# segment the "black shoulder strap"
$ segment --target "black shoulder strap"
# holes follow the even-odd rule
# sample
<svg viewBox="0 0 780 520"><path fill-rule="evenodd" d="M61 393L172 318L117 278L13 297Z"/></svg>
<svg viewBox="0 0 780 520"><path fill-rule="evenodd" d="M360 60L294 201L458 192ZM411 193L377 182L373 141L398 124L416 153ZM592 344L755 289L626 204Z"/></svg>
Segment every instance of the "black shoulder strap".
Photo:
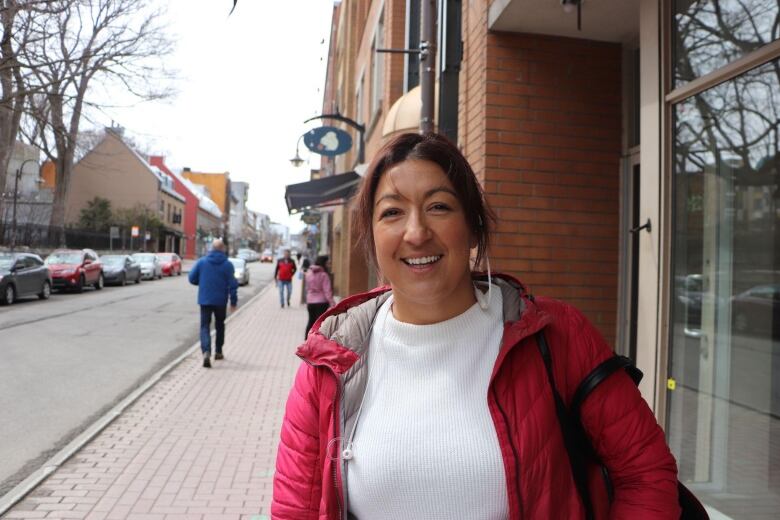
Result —
<svg viewBox="0 0 780 520"><path fill-rule="evenodd" d="M552 391L556 409L556 413L561 429L566 450L569 458L575 485L585 510L586 520L594 520L594 514L587 483L587 469L583 451L578 448L577 436L564 403L557 389L554 378L551 352L542 331L539 331L536 336L536 342L544 362L549 383Z"/></svg>
<svg viewBox="0 0 780 520"><path fill-rule="evenodd" d="M572 398L569 409L572 419L575 423L579 423L580 409L582 404L589 394L602 382L612 374L622 369L626 370L633 380L635 384L639 384L643 376L641 371L635 367L631 359L624 356L616 355L604 361L589 373L582 381L577 388Z"/></svg>

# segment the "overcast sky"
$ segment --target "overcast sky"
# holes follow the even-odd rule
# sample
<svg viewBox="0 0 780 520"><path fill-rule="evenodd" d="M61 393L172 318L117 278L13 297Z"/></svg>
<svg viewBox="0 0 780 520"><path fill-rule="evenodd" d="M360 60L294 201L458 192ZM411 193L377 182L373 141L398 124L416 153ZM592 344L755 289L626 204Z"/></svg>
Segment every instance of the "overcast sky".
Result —
<svg viewBox="0 0 780 520"><path fill-rule="evenodd" d="M232 0L157 0L167 8L171 31L178 43L170 65L179 72L178 96L164 103L146 103L130 108L114 108L105 111L105 121L97 121L106 126L113 120L152 151L166 156L166 164L174 169L188 166L197 171L229 171L232 180L249 182L249 208L271 215L271 219L290 225L294 232L304 227L299 217L289 218L284 201L284 186L309 179L309 165L293 168L288 161L294 155L297 138L307 129L301 122L321 111L333 0L240 0L233 16L227 17ZM320 156L311 156L311 167L318 168ZM308 153L301 144L303 158Z"/></svg>

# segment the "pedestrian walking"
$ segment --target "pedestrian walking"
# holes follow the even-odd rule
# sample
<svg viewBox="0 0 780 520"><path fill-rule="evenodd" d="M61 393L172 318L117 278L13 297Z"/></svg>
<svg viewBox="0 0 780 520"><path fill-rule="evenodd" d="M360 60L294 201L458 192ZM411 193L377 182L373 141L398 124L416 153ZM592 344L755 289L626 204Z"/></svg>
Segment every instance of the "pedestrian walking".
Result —
<svg viewBox="0 0 780 520"><path fill-rule="evenodd" d="M271 513L276 520L309 518L374 520L405 519L577 519L589 517L574 477L558 413L587 374L615 354L581 312L567 303L529 295L521 282L510 276L491 272L487 253L494 220L473 170L455 145L439 135L404 134L389 142L373 159L353 204L358 239L389 285L347 299L325 313L296 354L303 359L287 403L277 458ZM612 479L613 501L605 493L594 498L600 518L663 519L680 518L675 463L658 423L630 377L622 370L610 376L580 407L581 424ZM542 351L546 345L551 356L549 373ZM554 399L553 375L563 402Z"/></svg>
<svg viewBox="0 0 780 520"><path fill-rule="evenodd" d="M311 328L318 318L330 307L335 305L332 292L332 286L331 279L328 267L329 259L328 255L321 255L316 258L314 265L309 267L305 276L306 303L309 317L306 329L305 337L307 337Z"/></svg>
<svg viewBox="0 0 780 520"><path fill-rule="evenodd" d="M189 274L190 283L198 286L198 303L200 307L200 339L203 358L203 367L211 368L211 334L210 330L212 314L214 318L216 334L214 360L224 360L223 350L225 334L225 321L227 313L227 305L229 299L231 312L236 309L238 297L237 292L238 284L235 278L234 269L225 252L226 246L222 240L218 239L213 241L210 252L196 262Z"/></svg>
<svg viewBox="0 0 780 520"><path fill-rule="evenodd" d="M302 282L301 294L300 299L300 304L305 306L306 302L306 281L305 276L308 270L311 265L309 258L305 256L301 264L301 270L298 274Z"/></svg>
<svg viewBox="0 0 780 520"><path fill-rule="evenodd" d="M291 257L291 253L289 249L285 249L282 258L278 259L275 269L274 277L279 291L280 302L281 308L284 308L286 303L289 308L290 302L292 287L292 283L293 277L297 270L295 261Z"/></svg>

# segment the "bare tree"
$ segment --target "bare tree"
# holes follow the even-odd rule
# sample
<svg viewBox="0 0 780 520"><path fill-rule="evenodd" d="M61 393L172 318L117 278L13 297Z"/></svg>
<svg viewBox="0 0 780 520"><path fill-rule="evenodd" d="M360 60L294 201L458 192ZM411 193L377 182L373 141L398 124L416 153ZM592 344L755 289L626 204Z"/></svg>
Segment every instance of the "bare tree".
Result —
<svg viewBox="0 0 780 520"><path fill-rule="evenodd" d="M47 36L33 32L30 22L32 15L38 17L51 15L61 8L61 2L57 0L0 0L0 76L0 192L5 187L8 166L18 134L24 107L24 100L29 91L26 79L37 64L26 62L20 54L23 48Z"/></svg>
<svg viewBox="0 0 780 520"><path fill-rule="evenodd" d="M174 48L161 22L163 13L147 0L59 0L62 10L51 16L35 17L30 22L39 34L54 35L24 48L24 55L32 62L46 64L32 70L32 82L41 88L27 96L27 113L21 129L25 137L38 145L56 166L56 184L51 221L51 226L60 228L60 235L64 238L64 215L70 178L78 145L79 127L85 115L108 105L110 101L101 98L95 87L99 85L105 91L116 93L113 97L129 95L135 99L145 101L164 98L171 95L170 84L171 75L167 72L164 61Z"/></svg>

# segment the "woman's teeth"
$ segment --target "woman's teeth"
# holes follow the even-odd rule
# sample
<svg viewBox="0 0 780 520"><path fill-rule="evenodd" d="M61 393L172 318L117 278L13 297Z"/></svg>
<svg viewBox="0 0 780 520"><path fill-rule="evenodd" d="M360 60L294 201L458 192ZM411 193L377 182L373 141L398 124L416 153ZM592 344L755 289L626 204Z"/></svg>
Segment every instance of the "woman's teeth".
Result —
<svg viewBox="0 0 780 520"><path fill-rule="evenodd" d="M409 265L417 266L421 266L431 264L441 259L441 254L436 256L430 256L418 258L411 258L403 259L403 261Z"/></svg>

